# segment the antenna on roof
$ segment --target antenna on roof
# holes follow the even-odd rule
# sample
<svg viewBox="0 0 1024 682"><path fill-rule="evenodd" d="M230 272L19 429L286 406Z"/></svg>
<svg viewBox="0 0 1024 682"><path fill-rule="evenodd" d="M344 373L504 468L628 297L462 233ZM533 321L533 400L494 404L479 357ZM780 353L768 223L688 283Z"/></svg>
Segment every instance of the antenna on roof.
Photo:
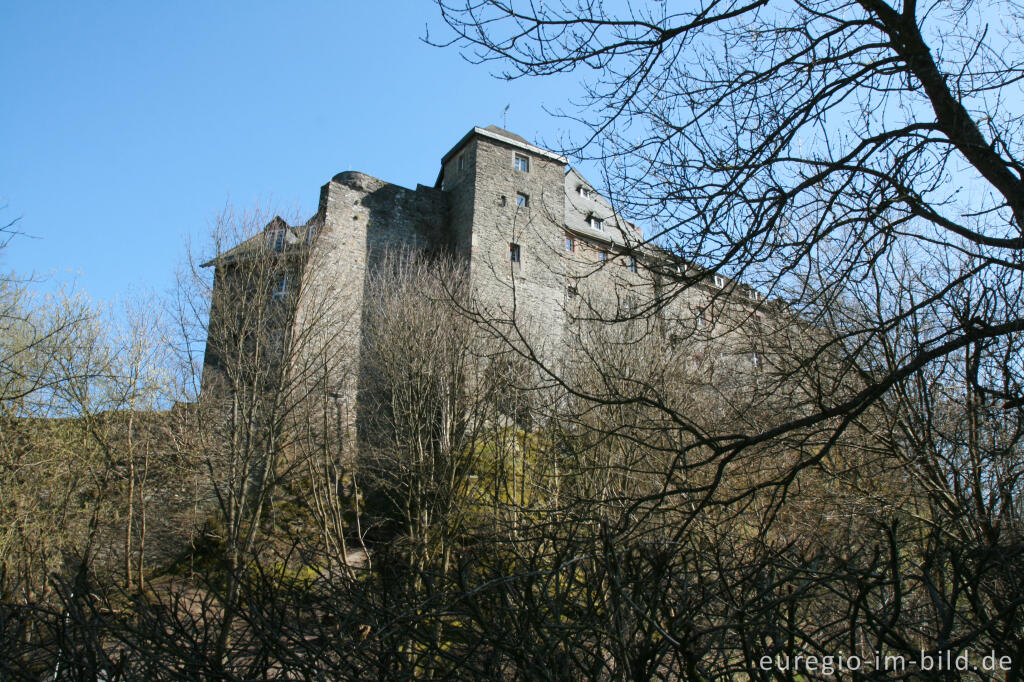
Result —
<svg viewBox="0 0 1024 682"><path fill-rule="evenodd" d="M503 113L503 129L507 130L507 114L511 104L507 104L504 108Z"/></svg>

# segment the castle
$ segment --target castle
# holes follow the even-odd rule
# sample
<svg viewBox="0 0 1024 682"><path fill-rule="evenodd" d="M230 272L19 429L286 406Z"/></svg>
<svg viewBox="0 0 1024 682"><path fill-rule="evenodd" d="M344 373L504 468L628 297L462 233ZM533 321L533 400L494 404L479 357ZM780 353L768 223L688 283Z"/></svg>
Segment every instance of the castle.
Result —
<svg viewBox="0 0 1024 682"><path fill-rule="evenodd" d="M318 212L303 226L290 226L277 217L260 234L209 261L216 267L211 326L234 306L223 293L233 279L251 271L252 254L274 254L277 258L271 291L258 294L278 301L293 296L297 305L287 314L289 324L328 316L339 333L331 342L331 356L358 358L366 283L381 265L384 255L395 250L446 252L467 266L475 302L492 318L537 331L534 348L546 358L559 354L574 319L588 314L621 319L642 310L659 323L663 340L675 339L676 331L706 327L713 299L728 291L731 298L758 301L757 292L712 274L680 295L662 296L664 290L693 275L693 267L672 259L670 255L645 244L641 230L620 215L566 159L499 127L474 127L443 156L435 185L406 189L354 171L342 172L321 188ZM204 389L222 358L211 333L205 361ZM335 392L346 405L353 406L358 386L354 377ZM319 293L316 313L297 288ZM329 314L322 306L330 300Z"/></svg>

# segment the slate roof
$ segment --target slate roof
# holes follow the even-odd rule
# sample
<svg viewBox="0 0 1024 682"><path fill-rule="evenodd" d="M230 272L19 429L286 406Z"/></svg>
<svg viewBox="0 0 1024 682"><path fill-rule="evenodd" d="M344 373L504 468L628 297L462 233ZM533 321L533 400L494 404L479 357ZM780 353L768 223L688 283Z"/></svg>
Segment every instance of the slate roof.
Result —
<svg viewBox="0 0 1024 682"><path fill-rule="evenodd" d="M263 253L272 248L272 241L277 237L272 237L270 233L275 233L279 230L284 230L284 247L292 246L301 242L303 238L298 229L290 226L279 216L275 216L264 228L261 232L249 238L209 261L201 264L201 267L206 267L220 263L241 259L257 253Z"/></svg>
<svg viewBox="0 0 1024 682"><path fill-rule="evenodd" d="M521 136L504 129L492 124L485 127L484 130L492 132L503 137L505 137L523 144L532 145L531 143Z"/></svg>
<svg viewBox="0 0 1024 682"><path fill-rule="evenodd" d="M641 242L642 236L641 231L634 225L617 214L607 200L595 191L593 187L574 167L566 173L564 182L565 196L565 228L588 239L634 248ZM591 216L603 221L603 230L598 231L592 227L590 221Z"/></svg>

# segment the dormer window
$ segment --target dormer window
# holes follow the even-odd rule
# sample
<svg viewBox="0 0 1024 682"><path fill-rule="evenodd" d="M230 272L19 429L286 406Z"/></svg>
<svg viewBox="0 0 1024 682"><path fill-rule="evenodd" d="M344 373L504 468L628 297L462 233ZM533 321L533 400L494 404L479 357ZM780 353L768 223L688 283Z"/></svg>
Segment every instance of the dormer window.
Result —
<svg viewBox="0 0 1024 682"><path fill-rule="evenodd" d="M282 228L268 231L267 233L266 240L267 246L273 250L278 252L283 251L285 244L285 236L286 230Z"/></svg>
<svg viewBox="0 0 1024 682"><path fill-rule="evenodd" d="M529 172L529 159L527 156L519 154L515 154L514 161L514 166L515 170L523 172Z"/></svg>
<svg viewBox="0 0 1024 682"><path fill-rule="evenodd" d="M600 231L604 231L604 221L601 219L594 216L590 216L589 221L590 226L593 230Z"/></svg>
<svg viewBox="0 0 1024 682"><path fill-rule="evenodd" d="M581 197L589 199L592 195L592 190L582 185L578 185L578 192Z"/></svg>

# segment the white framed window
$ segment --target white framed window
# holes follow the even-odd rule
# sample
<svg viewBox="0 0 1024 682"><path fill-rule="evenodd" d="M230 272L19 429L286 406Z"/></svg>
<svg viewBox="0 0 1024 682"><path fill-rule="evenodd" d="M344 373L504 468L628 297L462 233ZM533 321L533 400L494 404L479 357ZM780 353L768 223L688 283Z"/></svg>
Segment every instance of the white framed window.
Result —
<svg viewBox="0 0 1024 682"><path fill-rule="evenodd" d="M578 192L581 197L589 199L593 193L590 189L582 185L578 186Z"/></svg>
<svg viewBox="0 0 1024 682"><path fill-rule="evenodd" d="M519 244L515 243L509 243L509 261L515 264L521 263L521 248Z"/></svg>
<svg viewBox="0 0 1024 682"><path fill-rule="evenodd" d="M516 203L517 207L525 208L529 206L529 195L522 193L516 193Z"/></svg>
<svg viewBox="0 0 1024 682"><path fill-rule="evenodd" d="M285 244L285 229L276 229L267 232L266 242L268 247L275 251L283 251Z"/></svg>
<svg viewBox="0 0 1024 682"><path fill-rule="evenodd" d="M604 221L601 219L594 216L589 217L589 223L591 228L597 231L604 231Z"/></svg>
<svg viewBox="0 0 1024 682"><path fill-rule="evenodd" d="M273 299L278 301L286 299L289 295L290 277L288 274L283 274L275 284L272 294Z"/></svg>
<svg viewBox="0 0 1024 682"><path fill-rule="evenodd" d="M565 235L565 250L568 252L575 252L575 238L570 235Z"/></svg>
<svg viewBox="0 0 1024 682"><path fill-rule="evenodd" d="M708 308L704 308L697 311L695 318L696 327L700 329L705 329L713 327L713 312Z"/></svg>
<svg viewBox="0 0 1024 682"><path fill-rule="evenodd" d="M530 162L529 157L519 154L515 154L514 161L514 168L519 171L524 172L529 172L530 166Z"/></svg>
<svg viewBox="0 0 1024 682"><path fill-rule="evenodd" d="M713 279L714 286L718 288L723 288L725 285L725 278L720 275L715 275Z"/></svg>

